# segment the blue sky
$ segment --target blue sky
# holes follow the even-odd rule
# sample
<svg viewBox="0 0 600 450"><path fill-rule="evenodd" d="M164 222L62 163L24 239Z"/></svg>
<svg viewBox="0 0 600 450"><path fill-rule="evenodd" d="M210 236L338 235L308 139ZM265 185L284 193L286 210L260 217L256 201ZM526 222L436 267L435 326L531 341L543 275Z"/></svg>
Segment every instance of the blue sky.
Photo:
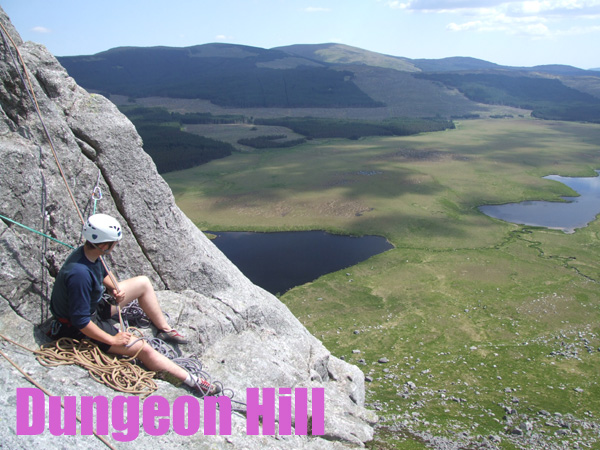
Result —
<svg viewBox="0 0 600 450"><path fill-rule="evenodd" d="M336 42L390 55L414 58L439 58L455 56L469 56L505 65L530 66L545 64L567 64L586 69L600 67L600 0L292 0L104 0L100 1L72 0L0 0L0 4L24 39L42 43L56 56L92 54L119 46L188 46L214 42L223 42L269 48L291 44Z"/></svg>

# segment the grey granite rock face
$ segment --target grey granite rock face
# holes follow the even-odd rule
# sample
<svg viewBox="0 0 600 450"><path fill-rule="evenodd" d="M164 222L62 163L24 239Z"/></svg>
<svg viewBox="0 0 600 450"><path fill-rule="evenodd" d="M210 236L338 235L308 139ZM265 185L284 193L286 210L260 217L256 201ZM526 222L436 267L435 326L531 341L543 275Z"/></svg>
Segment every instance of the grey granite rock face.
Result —
<svg viewBox="0 0 600 450"><path fill-rule="evenodd" d="M157 290L162 307L169 314L171 323L192 341L183 351L199 356L208 372L236 393L235 399L244 402L247 387L325 387L325 436L246 436L242 404L232 420L232 436L181 436L172 432L156 438L141 433L135 442L150 449L183 446L202 448L336 449L362 445L372 437L375 416L364 408L364 376L360 370L334 357L300 323L278 299L253 284L205 237L174 203L172 193L157 171L133 125L105 98L82 90L43 46L23 42L1 9L0 22L4 27L0 47L0 214L73 246L80 245L81 223L53 156L43 126L48 130L67 182L84 217L90 215L94 206L91 195L97 183L104 195L96 205L98 212L115 215L124 229L124 238L108 262L119 279L142 274L149 277ZM0 332L32 349L45 340L36 327L48 317L47 301L55 275L71 249L4 220L0 220ZM89 436L52 436L47 430L41 436L16 436L15 388L33 386L5 360L0 357L0 423L9 424L9 430L0 439L0 445L9 448L54 447L104 448L103 444ZM11 344L0 342L0 348L54 395L101 395L112 399L118 394L92 380L85 370L71 366L48 369L38 364L31 354ZM19 59L9 35L20 50L41 111L41 121L24 86ZM171 401L190 392L161 381L158 394ZM109 438L117 449L127 446Z"/></svg>

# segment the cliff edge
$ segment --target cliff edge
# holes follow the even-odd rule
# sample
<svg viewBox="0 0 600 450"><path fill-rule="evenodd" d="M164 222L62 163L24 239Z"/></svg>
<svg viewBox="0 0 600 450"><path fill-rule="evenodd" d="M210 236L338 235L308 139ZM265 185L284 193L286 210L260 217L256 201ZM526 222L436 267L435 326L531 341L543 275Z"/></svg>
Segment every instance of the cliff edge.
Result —
<svg viewBox="0 0 600 450"><path fill-rule="evenodd" d="M44 127L49 132L66 180L84 217L96 210L116 217L124 229L124 238L108 262L119 279L146 274L156 287L163 310L169 314L171 324L192 340L183 353L198 355L209 374L236 393L234 399L244 403L246 388L321 387L325 389L325 436L247 436L243 408L233 416L231 436L183 436L172 432L156 437L140 433L135 442L151 449L191 446L198 448L292 449L303 448L328 449L361 446L372 438L375 416L364 408L364 376L358 368L333 357L320 341L313 337L278 299L250 282L177 207L169 187L159 175L132 123L106 98L92 94L79 87L44 46L22 40L6 15L0 8L0 106L0 214L73 246L81 244L81 223L50 148ZM48 301L54 277L71 249L4 219L0 220L0 333L30 348L36 348L46 338L36 327L48 318ZM57 447L106 448L92 436L52 436L48 430L37 436L16 436L16 387L34 387L4 359L0 357L0 421L7 428L0 439L7 448ZM0 340L0 349L55 396L103 395L111 399L119 394L92 380L85 370L75 366L44 368L26 351ZM172 401L189 392L160 380L157 394ZM29 75L41 114L37 112L25 82ZM104 196L95 203L91 194L98 186ZM117 449L127 445L108 438Z"/></svg>

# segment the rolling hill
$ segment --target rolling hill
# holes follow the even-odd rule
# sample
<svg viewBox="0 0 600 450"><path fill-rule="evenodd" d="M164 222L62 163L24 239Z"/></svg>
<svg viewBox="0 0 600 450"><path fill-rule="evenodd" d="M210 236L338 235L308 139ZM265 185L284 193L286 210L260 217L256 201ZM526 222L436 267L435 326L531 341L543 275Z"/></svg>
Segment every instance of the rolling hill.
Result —
<svg viewBox="0 0 600 450"><path fill-rule="evenodd" d="M161 47L138 48L134 47L115 48L95 55L58 58L69 73L83 87L109 95L118 94L131 98L158 97L176 99L201 99L224 108L339 109L362 109L366 118L376 118L377 111L387 108L383 117L467 116L480 113L486 104L527 109L539 118L600 122L600 73L562 65L550 65L530 67L508 67L469 57L457 57L438 59L411 59L381 54L345 45L330 44L294 45L270 49L228 44L207 44L183 48Z"/></svg>
<svg viewBox="0 0 600 450"><path fill-rule="evenodd" d="M300 56L307 59L329 64L349 65L351 64L355 65L359 64L376 67L388 68L405 72L417 72L421 70L412 62L407 58L385 55L341 44L330 43L326 44L300 44L281 47L275 49Z"/></svg>
<svg viewBox="0 0 600 450"><path fill-rule="evenodd" d="M221 44L211 44L184 48L159 47L143 48L121 47L91 56L65 57L59 60L67 70L83 87L133 97L161 96L175 98L202 98L223 106L258 107L372 107L380 105L363 92L352 82L353 75L351 71L335 70L330 67L295 57L290 65L290 55L281 51Z"/></svg>

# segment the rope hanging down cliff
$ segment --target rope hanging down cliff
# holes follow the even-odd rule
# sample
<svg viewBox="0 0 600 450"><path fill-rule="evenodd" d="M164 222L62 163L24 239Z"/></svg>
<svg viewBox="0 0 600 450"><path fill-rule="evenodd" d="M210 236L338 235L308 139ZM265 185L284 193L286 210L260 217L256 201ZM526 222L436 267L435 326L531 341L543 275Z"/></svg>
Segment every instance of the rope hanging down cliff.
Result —
<svg viewBox="0 0 600 450"><path fill-rule="evenodd" d="M45 124L29 75L28 75L26 66L23 60L17 45L7 32L4 26L0 23L2 30L2 36L4 43L10 54L16 69L27 93L34 106L39 119L49 143L51 150L60 173L73 204L79 217L81 224L84 225L85 221L66 178L60 162L51 136ZM103 257L101 255L99 259L106 270L116 290L120 291L118 282L106 264ZM19 60L21 64L21 69L19 66L12 50L8 44L7 39L11 42L17 54ZM117 305L119 316L121 315L120 307ZM98 192L94 189L93 197ZM99 182L97 186L99 189Z"/></svg>
<svg viewBox="0 0 600 450"><path fill-rule="evenodd" d="M84 225L85 221L66 178L52 139L44 120L25 64L18 47L7 31L3 24L0 23L2 38L5 46L10 54L18 74L23 84L23 86L34 106L37 115L43 128L59 171L72 202L75 208L82 225ZM116 290L119 291L119 286L117 280L107 266L102 256L100 256L100 260L107 272ZM101 192L99 189L99 176L98 181L92 195L93 200L101 198ZM8 40L12 44L20 62L20 66L16 59ZM119 316L122 314L118 306Z"/></svg>
<svg viewBox="0 0 600 450"><path fill-rule="evenodd" d="M52 138L46 126L26 67L17 45L7 32L4 26L0 23L2 38L5 46L10 54L18 74L28 95L34 106L37 115L43 128L55 161L69 195L82 224L86 223L78 206L60 163ZM81 350L86 346L85 341L81 343L70 340L57 342L55 348L48 353L49 348L42 347L40 351L36 351L41 362L46 361L45 365L62 364L72 363L74 360L79 364L94 371L98 368L92 369L86 366L96 364L101 361L106 365L111 366L107 361L106 357L96 354L87 349ZM94 378L105 383L118 390L131 393L142 393L148 395L147 388L151 392L157 387L151 379L154 373L148 372L151 384L145 386L142 391L137 391L141 379L146 379L134 370L134 375L124 382L114 373L123 371L123 366L112 366L110 375L94 375L96 372L90 372ZM209 375L203 371L200 362L190 358L184 359L171 357L174 361L190 373L205 379L210 379ZM98 199L102 199L102 192L100 188L100 172L96 185L92 193L93 209L95 214ZM71 246L4 216L0 216L2 218L59 243L71 247ZM100 259L112 281L113 285L119 292L119 284L101 256ZM12 43L20 63L20 67L8 41ZM122 332L124 327L120 308L118 308ZM154 347L160 348L162 344L155 341L161 341L154 338ZM137 355L122 361L127 363L135 358ZM86 358L82 358L83 353L87 355L87 360L92 361L91 363L86 362ZM118 358L107 358L112 361L118 361ZM229 390L231 399L234 391ZM149 339L140 336L145 342ZM224 387L219 383L222 392ZM96 347L96 352L100 353Z"/></svg>
<svg viewBox="0 0 600 450"><path fill-rule="evenodd" d="M64 172L61 165L51 136L46 126L30 79L26 69L26 66L23 60L17 45L6 30L4 26L0 23L1 32L4 43L11 56L13 62L25 89L30 99L34 105L34 107L49 143L51 150L60 173L72 202L73 203L82 224L84 223L84 219L66 179ZM10 45L8 44L7 39L10 41L16 52L21 65L22 71L21 70Z"/></svg>

